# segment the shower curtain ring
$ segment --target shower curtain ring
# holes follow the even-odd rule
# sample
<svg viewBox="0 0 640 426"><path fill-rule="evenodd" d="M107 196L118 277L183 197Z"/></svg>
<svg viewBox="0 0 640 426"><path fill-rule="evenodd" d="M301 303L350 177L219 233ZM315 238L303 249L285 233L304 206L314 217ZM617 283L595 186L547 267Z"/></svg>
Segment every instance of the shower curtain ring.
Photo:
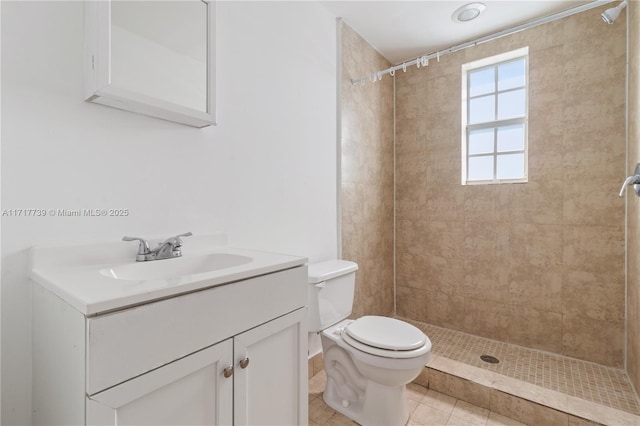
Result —
<svg viewBox="0 0 640 426"><path fill-rule="evenodd" d="M418 57L416 60L416 65L417 69L419 69L421 64L421 58Z"/></svg>
<svg viewBox="0 0 640 426"><path fill-rule="evenodd" d="M402 66L403 72L407 73L406 72L406 63L403 63Z"/></svg>
<svg viewBox="0 0 640 426"><path fill-rule="evenodd" d="M375 73L373 73L369 75L369 79L373 84L376 80L376 78Z"/></svg>
<svg viewBox="0 0 640 426"><path fill-rule="evenodd" d="M383 72L379 71L377 73L377 78L380 82L382 78L382 73Z"/></svg>
<svg viewBox="0 0 640 426"><path fill-rule="evenodd" d="M437 61L439 64L439 60L440 54L438 50L437 55Z"/></svg>
<svg viewBox="0 0 640 426"><path fill-rule="evenodd" d="M394 77L395 73L395 69L391 68L389 72L390 76L393 77Z"/></svg>

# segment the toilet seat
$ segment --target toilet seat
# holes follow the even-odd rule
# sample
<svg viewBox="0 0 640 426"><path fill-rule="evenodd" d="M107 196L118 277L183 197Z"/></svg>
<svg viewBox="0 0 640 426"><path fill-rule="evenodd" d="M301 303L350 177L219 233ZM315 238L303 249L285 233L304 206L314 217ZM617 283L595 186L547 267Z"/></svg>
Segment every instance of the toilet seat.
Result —
<svg viewBox="0 0 640 426"><path fill-rule="evenodd" d="M341 335L342 339L352 347L368 354L390 358L411 358L420 356L431 350L431 344L427 337L422 331L408 323L388 317L372 316L364 316L352 322L344 328Z"/></svg>

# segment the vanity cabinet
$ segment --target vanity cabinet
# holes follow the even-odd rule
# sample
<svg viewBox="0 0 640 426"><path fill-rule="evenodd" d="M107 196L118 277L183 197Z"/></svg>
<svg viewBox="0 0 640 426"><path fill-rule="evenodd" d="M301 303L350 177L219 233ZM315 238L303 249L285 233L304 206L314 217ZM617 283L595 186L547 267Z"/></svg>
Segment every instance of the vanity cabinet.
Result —
<svg viewBox="0 0 640 426"><path fill-rule="evenodd" d="M34 384L33 388L34 424L172 425L305 425L308 420L307 367L306 284L307 269L305 265L277 272L92 316L86 316L46 289L35 284L33 294Z"/></svg>

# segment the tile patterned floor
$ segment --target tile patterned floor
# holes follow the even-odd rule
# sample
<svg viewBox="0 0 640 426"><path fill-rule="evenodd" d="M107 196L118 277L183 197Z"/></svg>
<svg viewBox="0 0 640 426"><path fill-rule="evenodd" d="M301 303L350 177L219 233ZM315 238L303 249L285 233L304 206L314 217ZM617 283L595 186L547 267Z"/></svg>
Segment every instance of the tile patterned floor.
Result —
<svg viewBox="0 0 640 426"><path fill-rule="evenodd" d="M432 350L434 354L532 384L636 415L640 415L640 405L635 396L628 377L623 370L603 366L589 362L541 351L525 348L419 322L408 321L423 330L432 341ZM492 355L500 360L500 364L489 364L479 359L482 354Z"/></svg>
<svg viewBox="0 0 640 426"><path fill-rule="evenodd" d="M413 383L408 385L407 392L410 414L410 418L407 426L519 426L524 424L485 409L423 387ZM323 370L309 380L309 426L323 426L358 425L354 421L335 411L324 403L322 395L326 382L326 376Z"/></svg>

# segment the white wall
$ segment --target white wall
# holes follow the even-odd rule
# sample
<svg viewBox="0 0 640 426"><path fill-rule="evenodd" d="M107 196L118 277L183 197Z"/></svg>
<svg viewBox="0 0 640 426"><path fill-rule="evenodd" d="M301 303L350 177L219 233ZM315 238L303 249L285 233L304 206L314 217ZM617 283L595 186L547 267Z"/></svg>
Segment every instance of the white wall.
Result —
<svg viewBox="0 0 640 426"><path fill-rule="evenodd" d="M2 217L2 425L30 423L30 313L26 258L28 247L39 244L117 240L123 235L171 234L186 231L197 233L227 231L232 245L304 255L315 261L336 256L335 19L320 4L305 2L217 2L217 83L218 127L197 129L82 102L83 2L2 2L2 136L2 208L128 208L131 213L127 218L28 217Z"/></svg>

